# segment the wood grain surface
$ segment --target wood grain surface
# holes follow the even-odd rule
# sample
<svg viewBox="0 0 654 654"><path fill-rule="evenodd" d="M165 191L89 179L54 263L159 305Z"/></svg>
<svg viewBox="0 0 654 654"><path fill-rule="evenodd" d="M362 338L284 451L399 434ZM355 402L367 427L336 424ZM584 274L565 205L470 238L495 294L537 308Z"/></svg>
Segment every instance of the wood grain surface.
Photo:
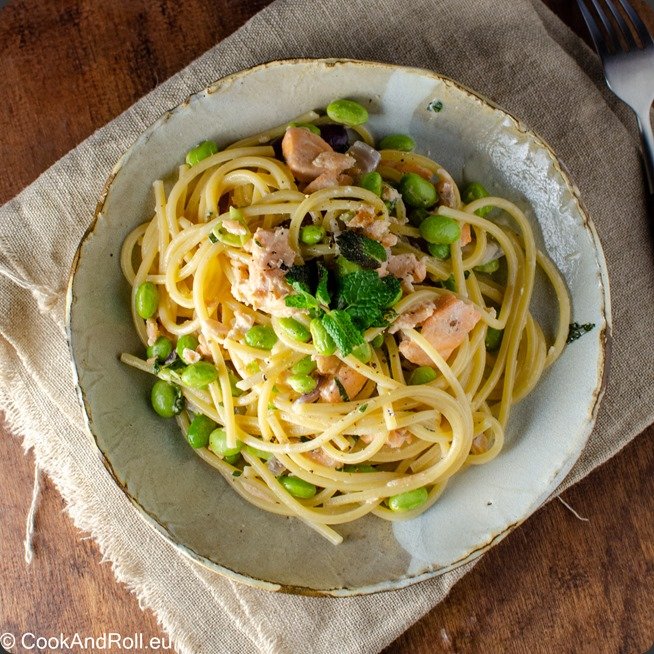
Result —
<svg viewBox="0 0 654 654"><path fill-rule="evenodd" d="M441 603L386 649L385 653L482 652L587 652L641 654L654 642L654 428L649 429L609 462L567 492L563 498L588 521L578 519L558 501L552 501L486 555ZM269 1L265 0L12 0L0 13L0 78L3 82L0 106L0 203L8 200L75 145L214 44L227 36ZM23 533L32 490L33 460L23 454L21 444L4 425L0 429L0 478L4 481L0 502L0 632L95 636L109 632L166 638L151 612L141 610L134 596L116 581L93 540L74 527L52 482L45 478L36 521L35 558L29 568L23 561ZM576 32L586 37L575 3L564 0L545 1ZM642 2L635 2L654 28L653 13Z"/></svg>

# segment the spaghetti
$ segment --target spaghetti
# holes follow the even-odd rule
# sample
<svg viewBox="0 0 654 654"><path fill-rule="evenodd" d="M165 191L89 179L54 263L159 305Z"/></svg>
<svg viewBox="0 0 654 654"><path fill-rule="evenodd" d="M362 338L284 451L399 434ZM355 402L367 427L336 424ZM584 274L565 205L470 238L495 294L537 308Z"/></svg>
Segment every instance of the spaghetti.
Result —
<svg viewBox="0 0 654 654"><path fill-rule="evenodd" d="M161 415L175 416L184 435L200 457L218 471L239 495L263 510L299 518L335 544L343 539L332 527L371 514L390 521L415 517L436 501L450 478L467 466L487 463L500 452L512 405L526 396L565 346L571 307L564 284L553 264L537 250L528 220L512 202L487 195L479 183L460 190L449 174L434 161L413 152L409 137L389 139L402 149L376 149L366 126L335 122L329 109L327 117L311 112L291 123L233 144L222 151L207 141L190 152L171 189L154 181L155 215L125 238L121 266L132 289L132 312L137 333L148 350L145 358L123 353L122 361L159 377L152 394L153 406ZM550 345L529 310L537 265L550 281L559 305L558 328Z"/></svg>

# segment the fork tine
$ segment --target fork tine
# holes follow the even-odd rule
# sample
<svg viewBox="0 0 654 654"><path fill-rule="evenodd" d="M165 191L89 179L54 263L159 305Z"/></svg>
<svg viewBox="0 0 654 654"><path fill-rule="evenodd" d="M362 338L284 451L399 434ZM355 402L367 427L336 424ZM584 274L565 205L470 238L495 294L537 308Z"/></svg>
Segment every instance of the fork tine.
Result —
<svg viewBox="0 0 654 654"><path fill-rule="evenodd" d="M615 5L611 0L605 0L605 2L618 25L620 31L621 31L626 43L628 50L638 47L631 31L624 18ZM615 40L619 43L619 39Z"/></svg>
<svg viewBox="0 0 654 654"><path fill-rule="evenodd" d="M617 51L622 49L618 39L616 39L615 30L598 0L590 0L603 26L609 41L608 48Z"/></svg>
<svg viewBox="0 0 654 654"><path fill-rule="evenodd" d="M648 45L654 45L654 39L641 19L628 0L620 0L622 7L629 17L637 32L644 47Z"/></svg>
<svg viewBox="0 0 654 654"><path fill-rule="evenodd" d="M595 19L583 0L577 0L577 3L587 26L594 44L595 48L602 57L609 52L604 36L599 28Z"/></svg>

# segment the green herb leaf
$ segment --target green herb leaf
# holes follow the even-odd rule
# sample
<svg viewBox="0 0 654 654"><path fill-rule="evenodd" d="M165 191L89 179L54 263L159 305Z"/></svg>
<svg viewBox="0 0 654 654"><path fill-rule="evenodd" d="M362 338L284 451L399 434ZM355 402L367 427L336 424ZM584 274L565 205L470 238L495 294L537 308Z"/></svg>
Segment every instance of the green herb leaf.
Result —
<svg viewBox="0 0 654 654"><path fill-rule="evenodd" d="M578 339L586 333L590 331L595 327L595 323L590 323L582 324L574 322L569 325L569 331L566 343L570 343Z"/></svg>
<svg viewBox="0 0 654 654"><path fill-rule="evenodd" d="M401 289L400 280L391 275L381 278L373 270L363 270L347 275L341 279L337 299L337 309L347 311L354 323L359 329L364 330L372 326L383 327L388 324L387 318L388 308L401 297Z"/></svg>
<svg viewBox="0 0 654 654"><path fill-rule="evenodd" d="M318 279L318 283L315 294L316 299L323 305L328 306L331 300L331 296L328 288L329 276L327 268L319 262L317 263Z"/></svg>
<svg viewBox="0 0 654 654"><path fill-rule="evenodd" d="M332 338L343 356L349 355L355 346L362 344L364 341L362 334L353 323L350 315L346 311L334 310L325 314L322 319L322 323L325 329Z"/></svg>
<svg viewBox="0 0 654 654"><path fill-rule="evenodd" d="M351 230L346 230L337 236L336 239L341 255L350 261L356 263L364 268L373 269L378 268L382 262L387 261L387 254L385 248L378 242Z"/></svg>

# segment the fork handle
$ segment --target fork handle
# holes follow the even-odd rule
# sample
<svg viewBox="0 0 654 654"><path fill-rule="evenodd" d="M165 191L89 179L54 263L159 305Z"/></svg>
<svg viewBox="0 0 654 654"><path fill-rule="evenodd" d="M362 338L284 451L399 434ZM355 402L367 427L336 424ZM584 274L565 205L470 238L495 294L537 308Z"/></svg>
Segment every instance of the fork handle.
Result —
<svg viewBox="0 0 654 654"><path fill-rule="evenodd" d="M648 106L646 110L637 114L639 128L641 133L644 159L650 194L654 196L654 134L652 128L650 117L650 107Z"/></svg>

